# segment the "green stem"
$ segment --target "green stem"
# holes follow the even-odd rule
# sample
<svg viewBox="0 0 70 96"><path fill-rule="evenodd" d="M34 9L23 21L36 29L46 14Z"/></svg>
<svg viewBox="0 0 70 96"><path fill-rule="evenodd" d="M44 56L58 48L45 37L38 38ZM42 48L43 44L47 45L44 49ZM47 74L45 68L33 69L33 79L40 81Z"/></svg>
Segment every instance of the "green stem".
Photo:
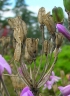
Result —
<svg viewBox="0 0 70 96"><path fill-rule="evenodd" d="M4 90L6 94L6 96L10 96L9 92L8 91L4 82L1 76L0 75L0 80L3 86Z"/></svg>

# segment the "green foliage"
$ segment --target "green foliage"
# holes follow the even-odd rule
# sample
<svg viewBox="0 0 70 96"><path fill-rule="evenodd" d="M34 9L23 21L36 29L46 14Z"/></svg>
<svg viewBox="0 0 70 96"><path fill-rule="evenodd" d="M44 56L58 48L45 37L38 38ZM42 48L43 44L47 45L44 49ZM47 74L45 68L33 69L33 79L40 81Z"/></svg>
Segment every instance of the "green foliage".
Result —
<svg viewBox="0 0 70 96"><path fill-rule="evenodd" d="M66 45L62 47L62 50L59 54L57 62L54 69L57 73L58 68L59 69L65 70L64 71L66 74L70 72L70 45Z"/></svg>

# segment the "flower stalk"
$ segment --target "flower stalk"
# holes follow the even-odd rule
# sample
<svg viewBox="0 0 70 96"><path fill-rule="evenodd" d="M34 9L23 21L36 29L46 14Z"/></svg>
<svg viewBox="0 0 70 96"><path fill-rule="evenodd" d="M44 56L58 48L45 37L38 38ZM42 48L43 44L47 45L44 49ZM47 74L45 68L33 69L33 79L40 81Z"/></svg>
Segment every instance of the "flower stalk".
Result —
<svg viewBox="0 0 70 96"><path fill-rule="evenodd" d="M0 75L0 80L3 86L4 90L6 94L6 96L10 96L9 92L8 91L4 82L1 76Z"/></svg>

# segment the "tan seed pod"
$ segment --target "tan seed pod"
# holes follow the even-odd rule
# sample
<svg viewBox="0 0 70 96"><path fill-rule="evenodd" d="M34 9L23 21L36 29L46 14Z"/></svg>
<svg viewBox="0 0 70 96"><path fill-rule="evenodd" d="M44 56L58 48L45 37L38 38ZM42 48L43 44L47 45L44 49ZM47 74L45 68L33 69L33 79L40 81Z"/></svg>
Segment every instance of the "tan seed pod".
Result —
<svg viewBox="0 0 70 96"><path fill-rule="evenodd" d="M8 19L8 22L11 27L12 29L13 27L14 33L13 35L15 39L19 44L21 42L22 44L24 40L25 42L27 31L27 27L25 23L21 18L20 16L16 16L18 17Z"/></svg>
<svg viewBox="0 0 70 96"><path fill-rule="evenodd" d="M33 59L29 54L27 50L27 47L25 47L25 53L24 57L26 60L27 61L31 63L33 60Z"/></svg>
<svg viewBox="0 0 70 96"><path fill-rule="evenodd" d="M26 40L25 53L24 58L28 61L32 62L35 58L37 54L38 49L38 45L39 39L29 38L26 39Z"/></svg>
<svg viewBox="0 0 70 96"><path fill-rule="evenodd" d="M27 50L31 57L35 57L37 53L38 47L38 41L40 40L33 38L27 38L26 40L26 44Z"/></svg>
<svg viewBox="0 0 70 96"><path fill-rule="evenodd" d="M17 76L19 75L16 75L12 74L11 78L14 89L19 89L19 90L25 87L26 86L22 79Z"/></svg>
<svg viewBox="0 0 70 96"><path fill-rule="evenodd" d="M56 30L55 24L53 20L52 16L50 16L50 12L46 13L48 14L43 15L43 22L47 28L50 33L50 34L54 34Z"/></svg>
<svg viewBox="0 0 70 96"><path fill-rule="evenodd" d="M0 42L1 42L3 46L8 43L10 43L10 37L8 36L9 37L4 37L4 36L0 38Z"/></svg>
<svg viewBox="0 0 70 96"><path fill-rule="evenodd" d="M43 15L47 14L46 13L45 8L43 7L41 7L38 12L38 22L41 24L43 24Z"/></svg>
<svg viewBox="0 0 70 96"><path fill-rule="evenodd" d="M21 43L16 43L16 46L14 54L14 60L19 61L20 60L21 52Z"/></svg>
<svg viewBox="0 0 70 96"><path fill-rule="evenodd" d="M63 35L61 33L57 33L56 36L56 41L55 39L56 45L56 46L58 49L61 45L63 40Z"/></svg>
<svg viewBox="0 0 70 96"><path fill-rule="evenodd" d="M44 40L44 52L46 56L47 56L47 55L49 51L49 42L46 40Z"/></svg>

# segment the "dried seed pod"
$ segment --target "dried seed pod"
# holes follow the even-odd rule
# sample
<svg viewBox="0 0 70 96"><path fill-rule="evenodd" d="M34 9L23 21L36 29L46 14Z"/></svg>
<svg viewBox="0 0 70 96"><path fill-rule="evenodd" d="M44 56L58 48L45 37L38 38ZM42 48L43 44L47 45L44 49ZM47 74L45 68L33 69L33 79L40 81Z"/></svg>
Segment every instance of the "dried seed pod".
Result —
<svg viewBox="0 0 70 96"><path fill-rule="evenodd" d="M30 64L33 60L33 59L29 54L27 50L27 47L25 47L25 53L24 57Z"/></svg>
<svg viewBox="0 0 70 96"><path fill-rule="evenodd" d="M50 12L46 13L48 14L43 15L43 22L46 26L48 30L50 33L50 34L54 34L56 30L55 24L53 20L52 16L50 16Z"/></svg>
<svg viewBox="0 0 70 96"><path fill-rule="evenodd" d="M41 7L38 12L38 22L41 24L43 24L43 15L47 14L46 13L45 8L43 7Z"/></svg>
<svg viewBox="0 0 70 96"><path fill-rule="evenodd" d="M10 43L10 37L2 37L1 39L0 37L0 42L1 42L3 46L8 43Z"/></svg>
<svg viewBox="0 0 70 96"><path fill-rule="evenodd" d="M14 60L19 61L20 60L21 52L21 43L16 43L16 46L14 54Z"/></svg>
<svg viewBox="0 0 70 96"><path fill-rule="evenodd" d="M38 45L39 39L29 38L27 38L26 41L25 51L25 55L24 56L26 60L32 62L34 59L35 61L35 58L37 54L38 49Z"/></svg>
<svg viewBox="0 0 70 96"><path fill-rule="evenodd" d="M10 18L9 17L8 22L12 29L13 27L14 31L14 35L13 33L14 37L19 44L21 42L22 44L24 40L25 42L27 32L27 28L25 22L20 18L22 17L18 16L14 18Z"/></svg>
<svg viewBox="0 0 70 96"><path fill-rule="evenodd" d="M26 44L27 50L30 56L32 57L36 57L37 52L38 48L38 41L40 40L33 38L27 38L26 40Z"/></svg>
<svg viewBox="0 0 70 96"><path fill-rule="evenodd" d="M11 78L14 89L19 89L19 90L25 87L26 86L22 79L18 77L17 73L16 75L12 74Z"/></svg>
<svg viewBox="0 0 70 96"><path fill-rule="evenodd" d="M57 48L59 48L61 46L63 39L63 35L61 33L57 33L56 36L56 41L55 39L56 47Z"/></svg>
<svg viewBox="0 0 70 96"><path fill-rule="evenodd" d="M44 52L46 56L47 56L47 55L49 51L49 44L47 40L44 40Z"/></svg>

